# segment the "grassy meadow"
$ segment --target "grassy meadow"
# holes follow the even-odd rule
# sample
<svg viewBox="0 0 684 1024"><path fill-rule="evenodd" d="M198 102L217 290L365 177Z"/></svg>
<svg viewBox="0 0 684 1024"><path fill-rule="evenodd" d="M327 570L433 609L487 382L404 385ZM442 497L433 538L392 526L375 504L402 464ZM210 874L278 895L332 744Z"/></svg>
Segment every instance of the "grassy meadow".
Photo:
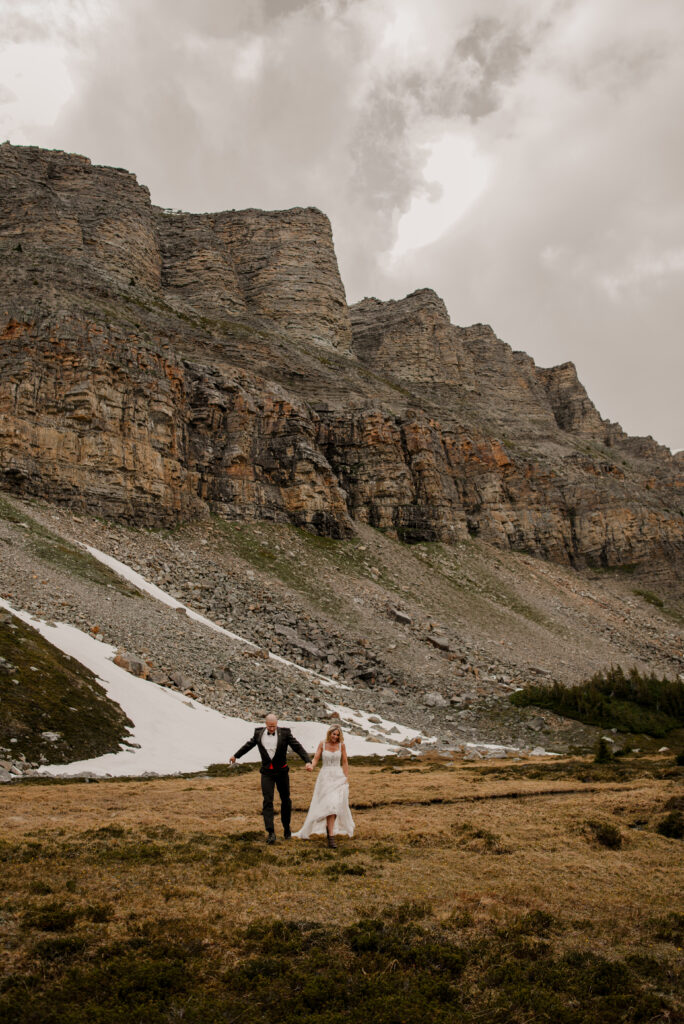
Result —
<svg viewBox="0 0 684 1024"><path fill-rule="evenodd" d="M0 1023L7 1024L155 1024L159 1022L407 1022L671 1022L684 1020L681 971L684 930L682 838L661 823L681 818L683 769L670 757L625 759L603 766L586 759L513 764L430 760L351 765L351 797L358 832L330 852L319 838L265 845L259 814L259 782L254 769L218 770L210 777L93 782L12 784L0 790L2 821L0 902ZM292 771L295 828L302 819L315 780L298 767Z"/></svg>

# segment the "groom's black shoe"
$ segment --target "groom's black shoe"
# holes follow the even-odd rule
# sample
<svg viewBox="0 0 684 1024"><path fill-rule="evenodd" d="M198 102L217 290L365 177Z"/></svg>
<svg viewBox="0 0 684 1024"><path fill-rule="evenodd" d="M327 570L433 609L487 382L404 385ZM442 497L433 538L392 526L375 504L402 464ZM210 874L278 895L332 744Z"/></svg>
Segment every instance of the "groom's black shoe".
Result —
<svg viewBox="0 0 684 1024"><path fill-rule="evenodd" d="M267 838L267 844L272 845L276 843L276 837L275 832L269 832Z"/></svg>
<svg viewBox="0 0 684 1024"><path fill-rule="evenodd" d="M284 839L287 840L291 839L292 838L292 834L291 831L286 831L284 834Z"/></svg>

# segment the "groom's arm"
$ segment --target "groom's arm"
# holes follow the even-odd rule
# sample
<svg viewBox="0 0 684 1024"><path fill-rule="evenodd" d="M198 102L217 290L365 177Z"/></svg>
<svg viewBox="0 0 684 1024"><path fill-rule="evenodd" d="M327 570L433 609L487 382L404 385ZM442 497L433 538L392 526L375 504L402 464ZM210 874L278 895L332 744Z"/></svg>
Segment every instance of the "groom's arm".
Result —
<svg viewBox="0 0 684 1024"><path fill-rule="evenodd" d="M296 738L290 733L288 737L288 743L291 748L308 766L311 765L311 758L310 756Z"/></svg>
<svg viewBox="0 0 684 1024"><path fill-rule="evenodd" d="M252 738L246 743L230 758L231 764L246 753L255 746L257 745L258 740L257 729Z"/></svg>

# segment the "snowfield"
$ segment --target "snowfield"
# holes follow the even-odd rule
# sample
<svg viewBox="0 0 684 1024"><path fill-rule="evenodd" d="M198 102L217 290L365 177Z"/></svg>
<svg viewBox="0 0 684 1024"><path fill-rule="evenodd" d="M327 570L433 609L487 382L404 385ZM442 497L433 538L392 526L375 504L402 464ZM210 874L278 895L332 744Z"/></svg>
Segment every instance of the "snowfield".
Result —
<svg viewBox="0 0 684 1024"><path fill-rule="evenodd" d="M92 671L111 699L117 703L134 724L125 746L117 752L65 765L46 765L39 770L44 774L69 776L88 771L94 775L139 776L145 773L170 774L205 770L211 763L224 763L251 735L256 723L227 716L175 691L132 675L114 664L115 648L66 623L49 624L13 607L1 598L0 605L39 631L45 639ZM313 752L330 723L282 721L282 725L288 725L307 750ZM390 743L370 742L366 737L347 735L345 739L349 755L370 754L384 755L397 751ZM400 734L393 734L393 740L418 734L413 730L401 729ZM259 754L254 749L244 756L244 761L259 761ZM350 709L341 709L350 720L355 713Z"/></svg>

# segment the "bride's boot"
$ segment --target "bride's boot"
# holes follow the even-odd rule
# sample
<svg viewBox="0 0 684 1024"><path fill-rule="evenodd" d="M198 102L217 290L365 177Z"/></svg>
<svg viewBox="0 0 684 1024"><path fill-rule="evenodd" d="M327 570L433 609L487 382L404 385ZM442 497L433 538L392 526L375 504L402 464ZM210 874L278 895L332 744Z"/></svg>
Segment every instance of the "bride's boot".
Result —
<svg viewBox="0 0 684 1024"><path fill-rule="evenodd" d="M336 841L333 835L327 832L327 846L332 849L336 849Z"/></svg>

